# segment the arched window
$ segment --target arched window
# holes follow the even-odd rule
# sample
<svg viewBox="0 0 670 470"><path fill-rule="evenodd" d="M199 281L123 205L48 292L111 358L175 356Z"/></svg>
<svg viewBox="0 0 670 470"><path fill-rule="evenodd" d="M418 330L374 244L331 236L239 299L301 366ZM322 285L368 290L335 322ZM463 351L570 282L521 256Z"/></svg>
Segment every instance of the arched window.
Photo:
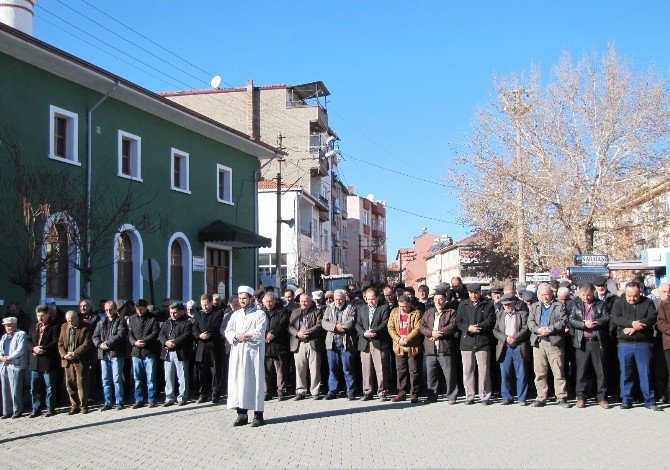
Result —
<svg viewBox="0 0 670 470"><path fill-rule="evenodd" d="M134 269L133 262L133 244L130 236L128 232L122 232L118 238L117 245L117 298L133 299L133 280Z"/></svg>
<svg viewBox="0 0 670 470"><path fill-rule="evenodd" d="M177 232L172 235L167 244L167 284L166 286L168 297L174 300L185 301L192 297L192 250L187 236L182 232Z"/></svg>
<svg viewBox="0 0 670 470"><path fill-rule="evenodd" d="M179 240L173 240L170 250L170 293L169 297L172 299L178 299L180 300L184 298L183 291L184 270L182 250L181 244Z"/></svg>
<svg viewBox="0 0 670 470"><path fill-rule="evenodd" d="M69 288L68 290L70 276L69 269L69 246L67 228L64 222L51 223L46 242L46 296L63 299L68 298Z"/></svg>

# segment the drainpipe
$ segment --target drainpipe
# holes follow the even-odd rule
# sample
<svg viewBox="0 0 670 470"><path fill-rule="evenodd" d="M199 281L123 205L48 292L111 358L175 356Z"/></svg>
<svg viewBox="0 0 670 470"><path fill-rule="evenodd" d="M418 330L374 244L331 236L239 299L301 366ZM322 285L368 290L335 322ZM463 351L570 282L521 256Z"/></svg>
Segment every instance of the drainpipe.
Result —
<svg viewBox="0 0 670 470"><path fill-rule="evenodd" d="M91 193L92 173L91 169L92 155L92 114L111 94L119 85L119 81L116 80L113 87L87 112L87 162L86 185L86 224L85 228L86 232L86 265L87 281L85 287L86 294L90 297L90 272L91 264L90 253L91 239L89 230L91 218Z"/></svg>

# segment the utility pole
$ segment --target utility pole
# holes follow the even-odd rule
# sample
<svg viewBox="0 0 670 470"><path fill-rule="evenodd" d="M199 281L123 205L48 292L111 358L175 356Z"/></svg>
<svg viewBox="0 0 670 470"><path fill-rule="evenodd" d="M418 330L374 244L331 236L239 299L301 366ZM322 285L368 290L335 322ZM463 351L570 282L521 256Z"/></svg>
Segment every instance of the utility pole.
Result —
<svg viewBox="0 0 670 470"><path fill-rule="evenodd" d="M276 195L276 225L275 252L276 260L275 258L277 286L281 292L285 288L285 284L281 278L281 225L282 223L281 208L282 182L281 165L284 158L277 158L278 166L278 171L276 179L277 184ZM282 151L282 145L283 137L280 133L278 137L278 148Z"/></svg>

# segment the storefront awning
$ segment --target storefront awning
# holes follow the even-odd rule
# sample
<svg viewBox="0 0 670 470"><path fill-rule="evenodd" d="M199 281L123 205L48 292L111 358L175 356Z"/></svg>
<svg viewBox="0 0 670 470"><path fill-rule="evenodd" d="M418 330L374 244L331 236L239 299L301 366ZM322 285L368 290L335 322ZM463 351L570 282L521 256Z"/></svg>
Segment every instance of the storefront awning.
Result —
<svg viewBox="0 0 670 470"><path fill-rule="evenodd" d="M268 247L272 247L272 240L261 236L252 231L227 223L221 220L216 220L206 227L199 231L199 241L225 244L235 248L247 248Z"/></svg>

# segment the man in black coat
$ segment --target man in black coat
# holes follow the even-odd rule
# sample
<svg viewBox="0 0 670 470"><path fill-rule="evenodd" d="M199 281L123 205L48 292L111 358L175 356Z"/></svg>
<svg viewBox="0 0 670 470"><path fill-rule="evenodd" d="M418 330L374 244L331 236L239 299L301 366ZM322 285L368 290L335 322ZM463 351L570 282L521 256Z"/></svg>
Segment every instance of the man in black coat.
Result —
<svg viewBox="0 0 670 470"><path fill-rule="evenodd" d="M285 399L287 391L289 375L290 358L288 324L289 326L290 313L282 303L278 301L277 295L273 291L269 291L262 297L262 306L267 319L265 357L265 392L266 400L272 397L276 391L278 400L281 401Z"/></svg>
<svg viewBox="0 0 670 470"><path fill-rule="evenodd" d="M112 301L106 301L105 306L106 317L97 323L92 340L100 361L103 386L104 404L100 411L106 411L112 408L112 386L114 390L114 400L117 410L124 410L123 385L123 360L127 356L128 334L128 328L126 320L118 315L117 304Z"/></svg>
<svg viewBox="0 0 670 470"><path fill-rule="evenodd" d="M156 407L155 395L157 358L160 350L160 344L158 340L159 324L156 316L148 311L148 302L144 299L139 299L136 304L136 313L129 318L129 341L132 346L132 365L135 388L134 389L134 402L132 406L135 409L144 405L145 401L144 389L146 385L146 396L149 407Z"/></svg>
<svg viewBox="0 0 670 470"><path fill-rule="evenodd" d="M46 416L53 416L56 412L53 394L56 376L55 372L60 365L57 346L60 333L60 329L50 320L48 307L40 304L36 309L36 324L32 326L28 332L29 363L31 382L32 412L28 417L33 418L40 416L43 405L47 409ZM44 396L44 402L41 401Z"/></svg>
<svg viewBox="0 0 670 470"><path fill-rule="evenodd" d="M202 309L194 314L193 321L193 333L197 343L195 360L198 366L200 387L199 396L197 400L197 404L204 403L210 396L212 403L219 403L223 379L222 359L224 359L225 345L220 330L223 319L223 310L218 310L214 307L211 294L203 294L200 300Z"/></svg>
<svg viewBox="0 0 670 470"><path fill-rule="evenodd" d="M160 358L164 361L165 381L165 398L164 407L173 405L176 399L179 406L185 405L188 399L189 381L189 363L192 359L193 348L192 324L185 312L184 305L180 302L175 302L169 306L169 317L160 330L159 337L161 348ZM179 384L178 394L175 394L175 378Z"/></svg>
<svg viewBox="0 0 670 470"><path fill-rule="evenodd" d="M358 334L358 349L360 353L362 369L363 389L363 402L372 399L374 386L372 380L373 371L377 381L377 394L380 401L387 401L388 383L390 377L389 366L389 353L391 342L388 332L388 322L390 311L390 304L378 304L378 294L374 288L370 287L364 291L365 304L361 303L356 306L357 311L355 328Z"/></svg>
<svg viewBox="0 0 670 470"><path fill-rule="evenodd" d="M489 370L492 340L492 332L495 322L494 304L489 300L484 299L481 294L481 284L467 284L467 289L469 298L461 302L458 307L456 319L457 326L462 333L461 342L461 353L463 365L463 377L466 393L466 399L465 404L473 404L475 395L475 365L478 370L478 389L482 405L488 405L491 397L491 383Z"/></svg>

